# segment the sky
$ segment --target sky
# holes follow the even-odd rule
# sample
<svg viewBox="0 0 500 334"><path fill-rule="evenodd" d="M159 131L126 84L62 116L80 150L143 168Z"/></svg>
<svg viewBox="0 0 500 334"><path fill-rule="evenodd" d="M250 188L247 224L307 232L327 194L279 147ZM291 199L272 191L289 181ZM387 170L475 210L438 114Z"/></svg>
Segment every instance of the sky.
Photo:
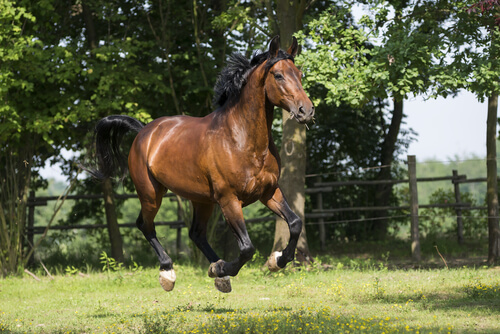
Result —
<svg viewBox="0 0 500 334"><path fill-rule="evenodd" d="M448 161L457 157L464 158L473 155L483 159L486 155L486 132L487 102L480 103L473 94L463 91L456 97L432 99L424 101L421 97L414 98L404 102L404 112L407 116L405 127L413 129L418 134L417 141L411 143L407 154L415 155L418 161L430 160L437 161Z"/></svg>

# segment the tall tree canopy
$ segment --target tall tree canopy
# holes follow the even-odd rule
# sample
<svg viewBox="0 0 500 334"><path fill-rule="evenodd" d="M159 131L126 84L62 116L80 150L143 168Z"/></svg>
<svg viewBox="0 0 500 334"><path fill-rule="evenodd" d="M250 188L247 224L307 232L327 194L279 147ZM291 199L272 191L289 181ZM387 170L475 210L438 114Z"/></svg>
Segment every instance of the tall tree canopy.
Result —
<svg viewBox="0 0 500 334"><path fill-rule="evenodd" d="M304 42L310 42L299 60L308 75L305 79L305 87L322 85L327 92L323 103L336 106L347 105L360 118L366 117L367 108L361 108L375 101L389 100L392 109L387 117L388 121L382 120L377 147L378 157L365 166L381 166L375 178L382 180L391 179L394 172L390 167L398 155L398 147L405 145L402 141L403 101L409 97L426 93L430 87L434 68L432 60L440 53L442 43L440 37L443 20L434 12L426 11L431 1L394 1L389 3L378 1L367 1L367 13L356 22L352 16L350 7L333 6L308 23L308 28L301 36ZM370 234L377 240L387 234L387 211L379 211L374 213ZM388 206L392 195L392 185L380 184L373 191L373 206Z"/></svg>

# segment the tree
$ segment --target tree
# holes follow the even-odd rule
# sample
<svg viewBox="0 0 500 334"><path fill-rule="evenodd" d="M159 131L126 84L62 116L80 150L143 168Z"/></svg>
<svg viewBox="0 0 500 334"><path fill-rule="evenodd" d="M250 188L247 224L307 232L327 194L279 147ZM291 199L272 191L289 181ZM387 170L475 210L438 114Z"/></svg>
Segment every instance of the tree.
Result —
<svg viewBox="0 0 500 334"><path fill-rule="evenodd" d="M16 272L27 263L27 253L23 247L25 229L26 211L29 190L36 175L33 171L53 150L45 147L44 143L52 141L51 132L61 126L61 119L56 116L49 119L48 114L55 114L64 107L66 102L61 91L53 89L56 84L65 79L66 75L71 72L74 64L71 58L55 48L52 54L43 52L43 42L33 36L27 27L36 23L36 17L21 5L8 1L1 1L0 6L0 49L2 53L2 61L0 65L0 141L5 144L0 148L0 261L3 275ZM45 113L39 113L39 107L46 107ZM58 59L61 63L56 66Z"/></svg>
<svg viewBox="0 0 500 334"><path fill-rule="evenodd" d="M4 1L0 3L2 53L1 71L0 141L7 143L0 150L2 192L1 193L2 249L1 253L3 274L16 271L25 265L27 252L23 249L25 216L29 190L43 185L36 171L49 158L58 157L61 148L75 149L83 145L82 139L89 130L90 121L98 118L100 113L118 109L127 108L130 114L147 121L149 115L139 108L137 103L122 100L136 96L142 85L150 83L143 77L137 81L137 67L124 65L130 72L117 71L116 67L96 68L88 49L82 41L80 31L85 30L81 20L82 6L55 1ZM115 91L109 95L112 83L98 69L106 69L106 74L123 75L128 79L116 83L116 87L128 89L127 93ZM103 92L106 96L105 103L99 104L103 109L96 110L90 101L98 101ZM133 57L133 50L117 49L115 55L122 54ZM99 82L100 89L92 91L89 86ZM101 60L111 53L108 47L108 54L95 54ZM129 45L134 46L131 40L124 39ZM157 73L149 76L156 79ZM118 59L131 58L117 56Z"/></svg>
<svg viewBox="0 0 500 334"><path fill-rule="evenodd" d="M350 8L331 7L316 19L309 22L307 30L301 35L304 42L311 41L310 47L305 50L299 61L307 71L305 87L320 82L328 91L325 103L333 105L347 104L359 112L362 106L375 99L390 99L393 107L389 125L384 128L378 148L379 156L378 161L379 171L376 179L391 179L394 171L390 168L396 156L403 118L403 102L408 96L425 93L429 88L430 83L429 78L433 72L432 59L439 50L441 44L439 36L442 20L435 17L426 17L425 2L394 1L390 3L375 0L368 1L370 14L364 15L355 25L350 13ZM387 231L387 212L377 212L374 217L371 234L374 239L383 238ZM374 193L374 206L388 206L392 193L392 185L378 185Z"/></svg>
<svg viewBox="0 0 500 334"><path fill-rule="evenodd" d="M472 1L465 1L449 2L449 10L452 14L449 27L445 36L450 49L449 56L452 60L447 62L443 61L443 73L436 78L441 84L438 88L437 93L445 93L450 87L450 82L456 86L462 87L476 94L477 98L481 101L488 99L486 144L487 144L487 192L489 249L488 254L488 263L492 264L500 258L500 236L498 200L497 155L496 157L498 95L500 91L500 86L498 79L500 72L500 2L496 0Z"/></svg>

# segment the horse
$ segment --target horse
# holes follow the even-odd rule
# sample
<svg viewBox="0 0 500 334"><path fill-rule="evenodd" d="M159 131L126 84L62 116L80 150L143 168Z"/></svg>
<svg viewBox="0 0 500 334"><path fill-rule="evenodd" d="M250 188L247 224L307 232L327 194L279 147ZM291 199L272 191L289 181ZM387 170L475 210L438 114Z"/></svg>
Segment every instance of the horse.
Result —
<svg viewBox="0 0 500 334"><path fill-rule="evenodd" d="M96 124L94 133L97 167L92 173L100 178L127 175L127 157L119 148L124 137L129 132L136 133L128 155L128 172L133 182L141 204L141 208L136 224L154 250L160 263L159 283L165 291L172 291L176 280L172 261L156 237L154 220L167 189L192 202L193 216L189 236L210 263L208 276L215 279L215 287L222 292L231 292L230 276L236 276L244 264L253 257L255 250L246 229L242 208L259 200L273 212L287 222L290 233L289 242L283 251L272 253L267 263L270 271L278 271L294 259L296 246L302 226L302 221L290 208L278 184L280 173L280 158L272 137L271 128L275 106L286 109L297 122L304 124L313 120L315 108L302 87L301 78L302 74L293 62L298 50L298 44L295 38L287 51L280 50L280 39L278 35L270 41L268 50L255 55L249 60L237 53L233 53L216 81L214 102L219 108L204 117L193 117L181 115L161 117L145 125L132 117L121 115L106 116ZM224 216L236 238L240 255L232 261L227 262L219 258L207 241L207 224L215 205L219 205Z"/></svg>

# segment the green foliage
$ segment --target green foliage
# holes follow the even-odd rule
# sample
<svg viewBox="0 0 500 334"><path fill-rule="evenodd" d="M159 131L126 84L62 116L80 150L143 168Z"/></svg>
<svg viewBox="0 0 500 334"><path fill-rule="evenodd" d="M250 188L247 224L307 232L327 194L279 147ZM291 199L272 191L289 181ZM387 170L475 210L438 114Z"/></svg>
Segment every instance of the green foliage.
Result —
<svg viewBox="0 0 500 334"><path fill-rule="evenodd" d="M369 43L367 34L353 26L349 8L332 8L321 13L320 17L309 22L306 31L299 32L297 35L301 44L310 43L297 58L297 62L306 75L303 84L306 91L313 85L320 83L325 87L327 94L324 101L312 100L316 106L321 102L331 105L333 104L339 106L343 103L357 107L366 104L374 96L373 92L375 75L387 78L388 73L381 73L381 69L385 64L370 61L372 54L372 47Z"/></svg>
<svg viewBox="0 0 500 334"><path fill-rule="evenodd" d="M22 115L13 104L9 103L13 99L6 93L13 88L22 92L29 92L33 90L33 84L22 76L17 75L17 70L22 62L28 61L30 57L30 53L36 50L38 43L33 36L25 33L24 28L26 22L36 22L35 17L24 8L16 6L13 1L1 1L0 6L0 56L2 59L0 75L0 99L3 103L0 104L0 114L1 124L0 139L3 143L12 136L19 138L22 127Z"/></svg>
<svg viewBox="0 0 500 334"><path fill-rule="evenodd" d="M354 107L362 106L374 98L393 98L399 101L411 96L427 92L430 84L429 77L433 72L432 60L442 47L440 36L441 31L439 19L433 25L426 21L428 14L415 4L408 4L407 9L400 3L391 4L374 1L370 3L371 14L362 16L356 26L353 21L350 7L333 7L322 12L319 17L310 21L307 25L307 29L298 34L302 43L308 43L308 46L296 60L307 74L303 84L307 88L320 82L328 91L325 103L340 106L343 102ZM389 18L388 14L391 9L395 12L395 18ZM412 14L403 15L403 10Z"/></svg>
<svg viewBox="0 0 500 334"><path fill-rule="evenodd" d="M457 214L455 208L450 207L446 208L430 208L422 209L420 215L424 218L419 221L419 225L423 234L429 237L435 237L445 235L456 235L457 228L456 217ZM485 224L486 210L463 210L463 228L464 237L471 239L483 238L487 236L487 224ZM429 197L429 203L434 204L444 204L455 203L455 196L454 191L446 191L439 189ZM476 201L470 193L461 193L461 202L470 204L473 208L478 206Z"/></svg>
<svg viewBox="0 0 500 334"><path fill-rule="evenodd" d="M65 270L66 274L71 276L72 275L76 275L79 271L78 269L73 266L67 266Z"/></svg>
<svg viewBox="0 0 500 334"><path fill-rule="evenodd" d="M102 270L107 273L119 271L123 269L123 263L117 261L113 258L108 256L106 252L104 251L103 251L100 256L100 262L102 266L103 264Z"/></svg>
<svg viewBox="0 0 500 334"><path fill-rule="evenodd" d="M465 292L467 296L474 300L487 299L494 299L500 297L500 283L496 283L490 284L481 282L481 279L475 278L470 280L464 287Z"/></svg>
<svg viewBox="0 0 500 334"><path fill-rule="evenodd" d="M25 67L30 67L24 63L29 62L39 43L29 34L24 31L25 23L36 21L34 16L25 9L16 5L10 1L1 1L0 6L0 55L3 59L0 63L0 142L4 143L0 149L0 263L2 276L16 272L23 264L24 259L23 240L26 212L26 203L29 190L29 180L31 176L30 165L33 161L32 156L34 149L30 145L36 145L36 136L25 137L20 146L21 133L25 125L23 119L27 116L16 107L15 94L29 94L33 89L33 85L24 74Z"/></svg>
<svg viewBox="0 0 500 334"><path fill-rule="evenodd" d="M446 85L455 81L461 86L474 93L481 102L494 93L498 94L500 87L497 79L500 72L500 38L500 32L498 24L498 4L493 1L490 9L486 4L482 7L477 5L478 1L463 0L450 2L448 9L451 14L447 31L443 36L443 41L447 48L447 61L442 62L443 70L435 80L443 83L436 92L440 93L448 88Z"/></svg>

